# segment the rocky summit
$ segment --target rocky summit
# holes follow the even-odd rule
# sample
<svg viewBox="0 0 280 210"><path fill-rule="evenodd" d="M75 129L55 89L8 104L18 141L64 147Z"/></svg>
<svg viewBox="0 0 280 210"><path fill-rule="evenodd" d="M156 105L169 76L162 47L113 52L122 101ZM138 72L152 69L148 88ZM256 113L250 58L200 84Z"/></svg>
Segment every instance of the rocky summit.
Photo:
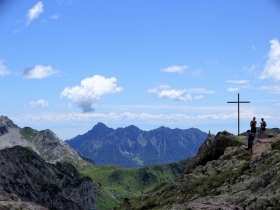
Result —
<svg viewBox="0 0 280 210"><path fill-rule="evenodd" d="M196 156L192 158L187 166L183 175L175 181L161 185L146 193L134 198L132 198L114 209L130 209L137 210L150 209L173 210L257 210L267 209L274 210L279 209L280 203L280 135L274 135L269 139L258 140L253 146L254 154L250 155L246 148L247 141L246 136L235 136L225 131L217 134L214 138L208 137L201 146ZM259 148L266 148L264 151Z"/></svg>
<svg viewBox="0 0 280 210"><path fill-rule="evenodd" d="M35 152L25 147L17 146L0 150L0 199L2 206L0 209L40 209L63 210L67 209L76 210L90 210L93 208L97 209L96 189L91 178L79 174L75 167L71 164L66 162L62 163L51 164L46 162Z"/></svg>
<svg viewBox="0 0 280 210"><path fill-rule="evenodd" d="M0 116L0 149L11 147L18 145L23 147L27 147L31 149L41 156L44 160L50 163L63 162L68 162L72 164L77 168L86 167L90 167L92 164L80 157L75 150L63 141L54 133L49 129L38 131L29 127L20 128L10 119L6 116Z"/></svg>

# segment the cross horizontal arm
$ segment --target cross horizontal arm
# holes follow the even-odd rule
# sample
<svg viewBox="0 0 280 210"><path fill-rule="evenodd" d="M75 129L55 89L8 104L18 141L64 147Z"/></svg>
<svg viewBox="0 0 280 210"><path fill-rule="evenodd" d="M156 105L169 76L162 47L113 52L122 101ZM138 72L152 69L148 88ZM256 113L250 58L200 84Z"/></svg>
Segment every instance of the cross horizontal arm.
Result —
<svg viewBox="0 0 280 210"><path fill-rule="evenodd" d="M229 103L251 103L248 101L240 101L238 102L226 102Z"/></svg>

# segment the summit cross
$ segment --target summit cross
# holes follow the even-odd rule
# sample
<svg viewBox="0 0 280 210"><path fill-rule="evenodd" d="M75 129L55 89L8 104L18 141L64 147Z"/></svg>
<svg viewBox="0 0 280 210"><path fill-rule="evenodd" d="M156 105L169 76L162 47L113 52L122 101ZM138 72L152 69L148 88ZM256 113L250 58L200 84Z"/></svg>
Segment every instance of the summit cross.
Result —
<svg viewBox="0 0 280 210"><path fill-rule="evenodd" d="M239 109L240 103L250 103L250 101L240 101L239 98L239 92L238 95L238 101L236 102L237 101L233 102L226 102L229 103L237 103L238 105L238 137L240 133L240 118L239 115L240 117L239 111L240 107Z"/></svg>

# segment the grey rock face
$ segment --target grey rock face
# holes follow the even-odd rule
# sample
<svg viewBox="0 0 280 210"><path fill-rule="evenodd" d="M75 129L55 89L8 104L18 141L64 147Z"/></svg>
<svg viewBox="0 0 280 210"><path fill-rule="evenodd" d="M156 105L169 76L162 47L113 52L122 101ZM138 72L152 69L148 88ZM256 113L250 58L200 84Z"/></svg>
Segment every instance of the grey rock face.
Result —
<svg viewBox="0 0 280 210"><path fill-rule="evenodd" d="M97 210L97 205L96 190L92 180L88 177L84 177L78 173L74 166L69 163L64 163L50 164L45 162L41 157L31 150L24 147L16 146L14 147L0 150L0 169L1 173L0 180L0 189L10 193L14 193L23 201L31 201L50 209L65 210L65 209L78 210L90 210L94 207Z"/></svg>
<svg viewBox="0 0 280 210"><path fill-rule="evenodd" d="M3 135L7 134L9 132L8 129L11 128L18 128L18 126L13 123L14 122L7 117L2 115L0 117L0 136Z"/></svg>
<svg viewBox="0 0 280 210"><path fill-rule="evenodd" d="M240 146L244 144L242 143L237 140L236 139L233 134L228 133L227 131L222 131L224 132L218 132L218 134L213 138L208 136L201 146L200 147L196 156L192 158L189 164L187 165L185 173L191 173L195 167L196 168L199 165L204 165L208 162L212 160L216 160L221 156L223 155L227 147L234 146Z"/></svg>
<svg viewBox="0 0 280 210"><path fill-rule="evenodd" d="M0 191L0 209L2 210L6 210L10 209L15 210L48 210L48 209L44 207L32 202L22 201L17 195L8 193L4 191Z"/></svg>
<svg viewBox="0 0 280 210"><path fill-rule="evenodd" d="M21 128L14 124L12 120L5 116L0 116L0 149L11 147L18 145L27 147L32 149L38 154L46 161L50 163L63 162L68 162L72 163L75 167L79 168L86 167L90 167L91 165L90 163L84 160L78 155L76 151L63 141L54 133L48 129L40 131L35 130L29 127Z"/></svg>

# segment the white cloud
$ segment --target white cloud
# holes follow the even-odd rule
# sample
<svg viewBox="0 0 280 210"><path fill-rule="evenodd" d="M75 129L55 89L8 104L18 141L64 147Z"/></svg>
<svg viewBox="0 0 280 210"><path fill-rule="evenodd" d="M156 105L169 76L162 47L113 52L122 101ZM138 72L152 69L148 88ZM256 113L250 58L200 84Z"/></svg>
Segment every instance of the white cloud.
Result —
<svg viewBox="0 0 280 210"><path fill-rule="evenodd" d="M35 65L34 67L29 68L25 69L22 73L24 78L31 79L42 79L51 76L51 75L60 73L60 71L57 71L55 70L50 66Z"/></svg>
<svg viewBox="0 0 280 210"><path fill-rule="evenodd" d="M229 92L234 92L240 90L239 88L235 88L231 87L226 90Z"/></svg>
<svg viewBox="0 0 280 210"><path fill-rule="evenodd" d="M29 105L32 107L45 107L49 106L49 103L46 101L42 99L37 100L39 101L33 101L29 102Z"/></svg>
<svg viewBox="0 0 280 210"><path fill-rule="evenodd" d="M26 25L30 24L33 20L39 17L39 16L43 11L43 4L41 1L37 3L33 8L29 9L29 10L26 16L27 16L28 19Z"/></svg>
<svg viewBox="0 0 280 210"><path fill-rule="evenodd" d="M270 41L271 45L270 49L269 56L264 69L260 77L260 79L273 78L276 80L280 80L280 44L277 39L274 39Z"/></svg>
<svg viewBox="0 0 280 210"><path fill-rule="evenodd" d="M161 86L154 88L148 90L148 93L156 93L159 98L165 98L176 101L191 101L193 100L191 94L189 93L203 93L205 94L214 93L214 91L205 89L203 88L199 88L181 89L169 89L171 88L167 85L161 85ZM196 96L200 98L197 99L199 99L203 98L202 94L201 96Z"/></svg>
<svg viewBox="0 0 280 210"><path fill-rule="evenodd" d="M260 89L263 90L267 90L275 94L280 94L280 85L273 85L269 86L261 86Z"/></svg>
<svg viewBox="0 0 280 210"><path fill-rule="evenodd" d="M197 70L193 72L193 76L200 76L201 74L201 70Z"/></svg>
<svg viewBox="0 0 280 210"><path fill-rule="evenodd" d="M92 109L92 104L94 100L98 100L102 96L108 94L118 93L122 91L124 89L120 87L117 87L116 82L116 78L112 77L113 78L106 78L102 76L98 75L94 75L93 77L89 78L87 78L81 81L81 85L70 88L71 87L67 87L61 92L61 97L65 97L71 99L76 105L82 109L84 113L94 111L93 107Z"/></svg>
<svg viewBox="0 0 280 210"><path fill-rule="evenodd" d="M250 67L249 68L244 66L243 69L248 72L251 73L253 73L256 69L258 66L257 64L254 64Z"/></svg>
<svg viewBox="0 0 280 210"><path fill-rule="evenodd" d="M247 83L250 81L248 80L227 80L226 82L238 84L242 84Z"/></svg>
<svg viewBox="0 0 280 210"><path fill-rule="evenodd" d="M205 97L202 95L197 96L195 98L196 100L203 99Z"/></svg>
<svg viewBox="0 0 280 210"><path fill-rule="evenodd" d="M53 15L49 18L56 20L60 18L61 16L57 13Z"/></svg>
<svg viewBox="0 0 280 210"><path fill-rule="evenodd" d="M163 85L165 86L161 86L154 88L150 89L146 92L151 93L155 93L157 94L159 98L166 98L171 100L180 101L187 101L187 100L191 101L193 100L191 94L189 93L202 93L207 94L214 93L214 91L205 89L203 88L199 88L181 89L169 89L171 88L167 85Z"/></svg>
<svg viewBox="0 0 280 210"><path fill-rule="evenodd" d="M185 71L187 68L188 70L188 66L185 65L183 66L174 65L163 69L162 70L162 71L171 73L175 73L176 72L181 73Z"/></svg>
<svg viewBox="0 0 280 210"><path fill-rule="evenodd" d="M167 98L172 100L187 101L187 100L192 101L192 96L189 94L185 92L187 91L183 90L178 90L172 89L170 90L162 90L162 91L158 93L158 97L161 98Z"/></svg>
<svg viewBox="0 0 280 210"><path fill-rule="evenodd" d="M1 59L0 61L0 76L5 76L10 74L10 71L5 67L7 66L3 65L3 61Z"/></svg>
<svg viewBox="0 0 280 210"><path fill-rule="evenodd" d="M155 93L157 94L159 98L166 98L171 100L180 101L192 100L192 98L190 94L186 93L186 91L185 89L181 90L171 89L170 88L168 85L161 85L161 86L147 90L149 91L146 92L151 93Z"/></svg>

